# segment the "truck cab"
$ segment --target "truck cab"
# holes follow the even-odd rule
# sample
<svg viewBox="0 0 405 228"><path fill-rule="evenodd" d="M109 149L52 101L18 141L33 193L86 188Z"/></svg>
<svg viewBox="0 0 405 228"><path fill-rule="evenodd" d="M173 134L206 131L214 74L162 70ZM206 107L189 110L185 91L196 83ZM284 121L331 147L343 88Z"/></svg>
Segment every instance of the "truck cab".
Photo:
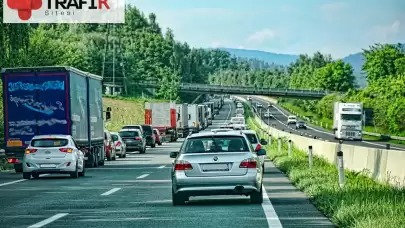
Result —
<svg viewBox="0 0 405 228"><path fill-rule="evenodd" d="M363 112L363 107L362 103L348 103L336 102L334 105L334 112L333 127L335 139L341 139L361 141L362 139Z"/></svg>

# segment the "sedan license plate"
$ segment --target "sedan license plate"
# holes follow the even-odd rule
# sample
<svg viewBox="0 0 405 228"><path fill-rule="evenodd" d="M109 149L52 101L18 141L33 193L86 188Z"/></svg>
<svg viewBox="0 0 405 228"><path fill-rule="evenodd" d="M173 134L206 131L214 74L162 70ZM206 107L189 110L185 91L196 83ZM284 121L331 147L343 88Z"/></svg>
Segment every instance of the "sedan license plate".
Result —
<svg viewBox="0 0 405 228"><path fill-rule="evenodd" d="M229 171L230 169L230 164L228 163L218 163L216 164L203 164L202 169L205 172L222 171Z"/></svg>
<svg viewBox="0 0 405 228"><path fill-rule="evenodd" d="M56 168L56 165L54 164L43 164L39 166L42 168Z"/></svg>

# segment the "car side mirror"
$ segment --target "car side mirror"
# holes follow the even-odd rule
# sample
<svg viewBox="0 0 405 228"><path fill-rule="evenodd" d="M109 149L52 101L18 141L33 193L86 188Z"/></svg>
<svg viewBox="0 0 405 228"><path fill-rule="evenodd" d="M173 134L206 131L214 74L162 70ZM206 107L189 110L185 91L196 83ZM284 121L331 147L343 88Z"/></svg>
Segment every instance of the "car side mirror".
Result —
<svg viewBox="0 0 405 228"><path fill-rule="evenodd" d="M267 152L263 149L259 149L257 152L257 156L263 156L267 154Z"/></svg>
<svg viewBox="0 0 405 228"><path fill-rule="evenodd" d="M170 158L177 158L177 157L179 153L180 152L170 152Z"/></svg>
<svg viewBox="0 0 405 228"><path fill-rule="evenodd" d="M267 145L268 143L265 139L261 139L260 142L261 145Z"/></svg>

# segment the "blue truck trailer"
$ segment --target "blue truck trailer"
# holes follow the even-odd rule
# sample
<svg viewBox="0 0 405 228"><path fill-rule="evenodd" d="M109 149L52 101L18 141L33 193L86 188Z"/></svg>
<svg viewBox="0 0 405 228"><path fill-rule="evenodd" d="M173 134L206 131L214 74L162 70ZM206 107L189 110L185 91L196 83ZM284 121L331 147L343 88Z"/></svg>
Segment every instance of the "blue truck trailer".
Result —
<svg viewBox="0 0 405 228"><path fill-rule="evenodd" d="M23 157L25 149L34 135L55 134L71 135L85 154L87 167L95 167L99 165L104 165L105 156L104 139L104 131L102 97L102 77L95 75L70 67L31 67L29 68L8 68L2 70L3 93L4 145L6 157L10 163L14 163L15 172L22 172Z"/></svg>

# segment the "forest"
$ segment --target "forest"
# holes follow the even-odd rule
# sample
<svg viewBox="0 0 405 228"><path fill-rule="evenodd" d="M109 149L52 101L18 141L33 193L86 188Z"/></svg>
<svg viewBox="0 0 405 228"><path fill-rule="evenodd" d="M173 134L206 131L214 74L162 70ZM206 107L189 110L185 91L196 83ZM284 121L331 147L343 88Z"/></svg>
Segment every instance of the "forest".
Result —
<svg viewBox="0 0 405 228"><path fill-rule="evenodd" d="M366 76L368 85L365 89L357 88L352 66L340 60L334 61L331 56L317 52L312 55L300 55L297 61L287 67L273 67L264 69L238 70L221 70L210 75L210 82L214 84L237 85L253 86L258 87L324 90L337 92L323 98L319 101L313 101L290 99L279 99L281 105L289 109L315 117L328 123L332 119L333 105L334 101L357 102L363 102L365 108L373 109L373 125L369 131L392 135L405 136L405 130L405 54L401 45L375 44L362 51L365 62L362 69Z"/></svg>

